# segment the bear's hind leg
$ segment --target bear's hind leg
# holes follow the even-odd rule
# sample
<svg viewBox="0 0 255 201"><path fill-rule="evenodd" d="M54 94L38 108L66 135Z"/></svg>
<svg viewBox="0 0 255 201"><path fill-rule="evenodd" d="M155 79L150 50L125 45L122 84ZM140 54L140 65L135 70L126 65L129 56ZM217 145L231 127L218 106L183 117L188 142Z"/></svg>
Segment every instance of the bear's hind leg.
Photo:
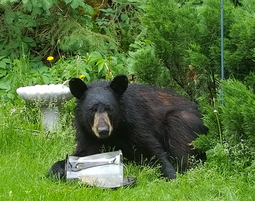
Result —
<svg viewBox="0 0 255 201"><path fill-rule="evenodd" d="M166 114L165 141L165 145L171 157L177 160L178 169L181 171L185 171L188 165L188 157L191 155L196 155L196 153L192 146L192 142L197 138L198 134L205 134L207 130L199 116L198 112L194 110L188 111L172 110L174 111L170 111Z"/></svg>
<svg viewBox="0 0 255 201"><path fill-rule="evenodd" d="M176 177L176 171L169 159L169 155L165 149L162 145L157 139L153 137L155 135L151 134L148 134L150 132L147 132L148 135L147 134L146 142L141 143L141 140L139 144L143 144L143 147L140 147L141 151L142 149L145 154L146 152L147 157L155 157L156 163L160 164L161 168L162 176L166 177L170 179L175 179Z"/></svg>
<svg viewBox="0 0 255 201"><path fill-rule="evenodd" d="M161 171L163 176L168 178L171 179L176 179L176 171L172 164L171 163L168 158L167 153L164 153L163 156L156 156L158 159L159 164L161 165Z"/></svg>

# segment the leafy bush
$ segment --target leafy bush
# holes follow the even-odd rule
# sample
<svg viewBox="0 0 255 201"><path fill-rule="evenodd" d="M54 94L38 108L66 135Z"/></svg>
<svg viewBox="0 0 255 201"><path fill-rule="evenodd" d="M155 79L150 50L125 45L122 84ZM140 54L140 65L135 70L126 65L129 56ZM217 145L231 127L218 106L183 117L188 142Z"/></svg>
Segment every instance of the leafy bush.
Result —
<svg viewBox="0 0 255 201"><path fill-rule="evenodd" d="M168 70L164 68L163 64L162 63L155 53L155 50L152 44L148 41L143 40L143 38L138 38L135 43L131 45L132 51L129 52L130 57L128 61L129 68L133 70L129 70L135 75L136 75L136 81L151 85L162 86L170 85L169 83Z"/></svg>
<svg viewBox="0 0 255 201"><path fill-rule="evenodd" d="M142 11L141 5L145 2L135 3L129 0L115 1L102 1L78 0L44 0L40 1L10 0L1 1L0 8L0 28L0 90L5 93L18 87L17 86L61 82L67 79L71 76L78 76L82 73L85 77L86 81L92 81L97 78L105 78L109 79L114 73L127 73L125 66L127 54L125 52L128 48L130 43L133 42L140 30L138 23L138 12ZM50 55L54 60L47 60ZM13 91L8 96L13 97Z"/></svg>
<svg viewBox="0 0 255 201"><path fill-rule="evenodd" d="M220 18L214 13L219 11L216 10L217 3L211 4L208 1L203 3L203 5L194 5L193 2L187 2L180 6L177 1L173 0L168 1L166 0L161 1L149 0L145 10L145 14L142 21L147 28L148 37L155 45L155 50L156 54L162 61L164 65L169 71L172 81L182 89L190 99L194 100L202 94L195 94L195 92L201 92L210 89L210 98L215 97L215 91L214 90L216 79L215 75L212 75L212 79L207 79L213 70L217 66L211 62L209 48L213 45L219 45L218 32L219 28L215 29L220 23L215 23ZM207 40L209 36L211 40ZM208 11L206 13L202 11ZM201 37L196 36L201 35Z"/></svg>
<svg viewBox="0 0 255 201"><path fill-rule="evenodd" d="M255 120L255 94L251 91L247 89L247 87L238 81L228 80L223 83L224 95L224 106L221 107L222 111L222 115L221 116L222 120L222 124L224 129L223 135L229 141L230 145L234 145L238 143L243 140L251 149L254 149L255 137L254 133L255 129L254 118Z"/></svg>
<svg viewBox="0 0 255 201"><path fill-rule="evenodd" d="M254 92L255 92L255 73L254 72L250 72L249 75L246 76L244 82L247 87Z"/></svg>
<svg viewBox="0 0 255 201"><path fill-rule="evenodd" d="M160 59L165 68L167 68L173 85L177 90L181 89L183 94L186 94L191 100L195 100L202 95L206 97L211 103L216 96L219 85L220 69L221 62L220 57L220 1L216 0L198 1L188 1L166 0L159 1L155 0L148 0L145 9L145 13L142 19L142 23L143 27L146 32L145 39L151 41L155 48L155 56ZM254 30L255 19L254 14L253 3L249 0L242 0L242 6L235 7L231 1L224 1L224 17L225 65L225 78L235 78L243 81L250 72L254 72Z"/></svg>
<svg viewBox="0 0 255 201"><path fill-rule="evenodd" d="M197 148L207 152L207 158L217 163L225 163L232 164L229 166L234 166L235 171L246 168L253 163L255 155L255 150L254 146L255 140L254 130L255 110L254 106L255 104L255 94L239 81L230 79L222 82L221 86L224 91L224 97L222 100L222 94L218 94L218 99L213 107L207 103L206 99L200 99L202 112L204 113L204 121L210 130L207 136L201 136L195 141L195 145Z"/></svg>
<svg viewBox="0 0 255 201"><path fill-rule="evenodd" d="M0 13L3 14L0 20L1 29L0 32L0 57L3 56L13 59L17 59L23 54L28 55L28 52L34 56L46 59L48 55L52 55L56 58L64 54L66 56L80 54L85 56L87 52L98 51L102 54L119 51L127 48L131 42L133 42L139 30L138 22L138 12L143 11L139 6L145 2L135 3L129 0L124 0L107 4L108 1L99 2L87 0L62 0L64 1L54 0L31 1L19 0L14 1L6 0L0 4Z"/></svg>
<svg viewBox="0 0 255 201"><path fill-rule="evenodd" d="M124 73L128 74L128 70L129 69L125 68L126 58L123 54L117 54L114 56L110 56L106 57L102 55L99 52L95 51L89 54L88 52L86 56L79 56L67 58L63 57L60 59L50 68L44 66L40 67L35 66L31 68L30 64L34 61L29 61L29 59L25 56L19 60L16 60L9 64L12 66L7 75L0 80L0 95L3 100L7 101L15 99L16 95L16 88L23 86L27 86L39 84L56 84L63 83L73 77L81 77L86 82L91 82L95 80L101 79L105 79L109 80L114 76L120 73Z"/></svg>
<svg viewBox="0 0 255 201"><path fill-rule="evenodd" d="M76 43L76 54L80 49L84 49L88 51L93 42L98 44L103 37L97 36L93 36L98 40L85 40L86 43L83 42L84 37L91 39L93 33L85 30L93 27L91 16L94 11L90 6L81 1L63 0L65 1L47 0L41 1L7 1L2 4L1 5L3 16L0 21L2 29L0 33L2 37L0 43L0 56L6 56L11 59L18 58L24 54L28 55L28 52L37 57L43 58L53 54L55 58L59 53L60 49L67 50L72 50L72 45L68 45L71 41L66 38L68 37L73 39L71 44ZM81 39L77 38L77 30L81 31L80 32Z"/></svg>

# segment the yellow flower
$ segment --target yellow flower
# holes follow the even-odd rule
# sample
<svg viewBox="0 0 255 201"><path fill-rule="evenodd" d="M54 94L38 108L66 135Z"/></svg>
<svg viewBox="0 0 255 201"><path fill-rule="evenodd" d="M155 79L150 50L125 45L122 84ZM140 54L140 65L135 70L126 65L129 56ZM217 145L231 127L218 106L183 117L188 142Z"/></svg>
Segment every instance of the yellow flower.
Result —
<svg viewBox="0 0 255 201"><path fill-rule="evenodd" d="M54 57L53 56L49 56L48 55L47 60L50 61L54 60Z"/></svg>
<svg viewBox="0 0 255 201"><path fill-rule="evenodd" d="M83 79L85 76L83 74L78 77L81 79Z"/></svg>

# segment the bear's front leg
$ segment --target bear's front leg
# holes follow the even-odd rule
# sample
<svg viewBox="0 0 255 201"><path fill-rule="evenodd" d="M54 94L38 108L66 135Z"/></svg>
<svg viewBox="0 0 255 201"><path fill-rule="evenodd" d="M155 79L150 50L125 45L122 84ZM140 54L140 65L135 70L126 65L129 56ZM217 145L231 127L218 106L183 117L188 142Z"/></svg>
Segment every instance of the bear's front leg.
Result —
<svg viewBox="0 0 255 201"><path fill-rule="evenodd" d="M65 166L66 160L61 160L63 161L58 161L53 164L50 169L47 175L45 176L49 177L51 176L56 178L59 179L64 179L66 177Z"/></svg>

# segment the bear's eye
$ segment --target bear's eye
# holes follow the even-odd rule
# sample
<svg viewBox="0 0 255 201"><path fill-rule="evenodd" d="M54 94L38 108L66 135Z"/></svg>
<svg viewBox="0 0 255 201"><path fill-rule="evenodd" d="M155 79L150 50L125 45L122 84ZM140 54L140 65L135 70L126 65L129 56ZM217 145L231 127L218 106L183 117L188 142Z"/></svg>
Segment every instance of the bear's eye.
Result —
<svg viewBox="0 0 255 201"><path fill-rule="evenodd" d="M88 109L88 111L92 113L96 112L96 108L91 107L91 108Z"/></svg>
<svg viewBox="0 0 255 201"><path fill-rule="evenodd" d="M113 112L114 110L115 109L111 107L107 107L106 110L108 112Z"/></svg>

